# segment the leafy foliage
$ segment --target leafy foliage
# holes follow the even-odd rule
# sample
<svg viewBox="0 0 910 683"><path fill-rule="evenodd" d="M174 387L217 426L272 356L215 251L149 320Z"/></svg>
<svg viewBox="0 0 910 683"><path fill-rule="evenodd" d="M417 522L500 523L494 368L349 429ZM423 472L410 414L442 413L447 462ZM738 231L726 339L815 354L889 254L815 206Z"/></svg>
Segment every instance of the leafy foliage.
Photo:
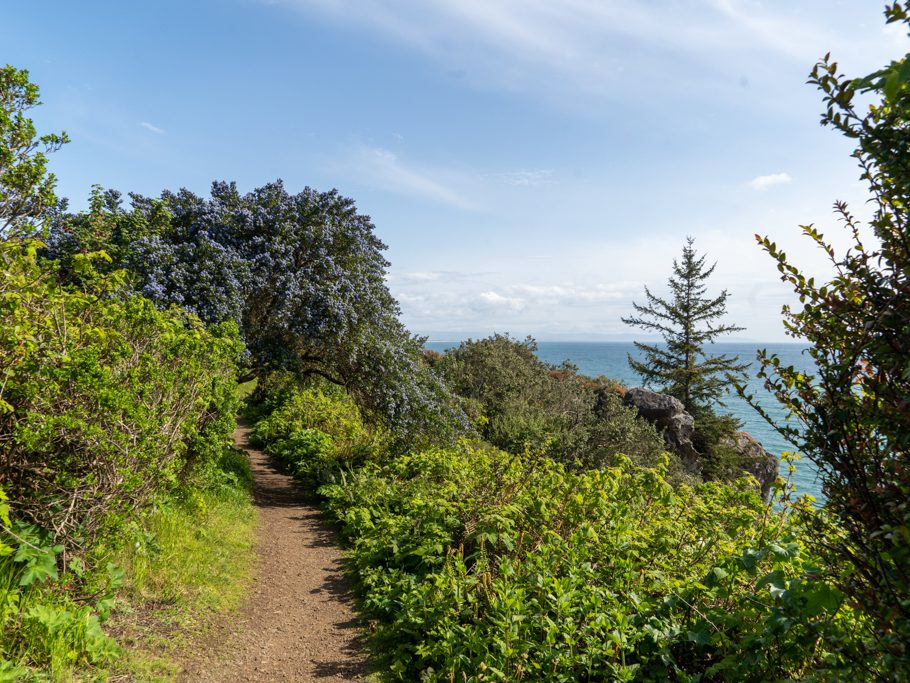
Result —
<svg viewBox="0 0 910 683"><path fill-rule="evenodd" d="M35 673L20 664L25 663L44 668L56 679L62 679L74 666L110 662L118 655L119 649L114 641L103 632L100 621L107 617L113 603L113 596L123 580L122 571L109 564L96 580L98 584L89 599L77 600L74 594L53 595L47 590L61 580L57 565L64 546L54 545L47 532L33 525L16 522L3 530L6 539L16 550L0 560L0 676L7 672L17 680L31 680ZM68 564L69 578L84 577L84 564L73 557Z"/></svg>
<svg viewBox="0 0 910 683"><path fill-rule="evenodd" d="M647 470L618 455L612 467L575 473L549 458L528 452L517 456L486 446L463 443L453 449L433 449L380 461L368 459L320 489L350 546L349 561L371 629L375 655L396 680L452 681L535 680L560 681L631 680L843 680L869 675L864 663L853 661L849 638L857 616L816 567L816 559L804 545L800 518L789 513L786 497L764 506L744 479L734 486L714 483L672 487L665 481L666 460ZM300 458L309 457L311 440L303 441ZM328 435L321 431L317 441L328 444ZM286 441L284 458L294 457Z"/></svg>
<svg viewBox="0 0 910 683"><path fill-rule="evenodd" d="M907 163L910 147L910 54L868 77L852 80L843 76L828 55L816 65L810 80L823 92L826 108L821 120L858 144L853 154L871 191L873 246L863 243L860 224L841 201L835 204L836 213L852 237L851 250L839 255L813 225L802 226L803 233L826 253L835 273L824 285L804 276L770 238L757 236L759 242L777 263L782 278L799 296L800 308L784 307L784 323L789 335L808 341L816 371L809 375L782 363L775 355L759 354L767 384L795 420L776 427L817 465L834 524L817 524L813 538L831 566L845 561L849 571L839 578L841 588L870 615L868 639L874 644L864 659L880 659L896 681L910 678L910 417L907 400L910 395L910 222L910 174ZM910 22L910 3L892 3L885 12L889 22ZM861 92L877 99L867 109L857 104Z"/></svg>
<svg viewBox="0 0 910 683"><path fill-rule="evenodd" d="M36 259L37 242L0 242L0 411L1 485L10 497L10 507L16 518L51 531L54 539L72 549L87 545L103 527L116 524L156 493L170 487L221 455L237 407L234 390L240 344L233 323L206 329L196 319L177 310L158 311L150 301L139 296L115 297L122 277L96 275L92 265L103 253L78 259L79 268L92 287L79 291L61 285L53 270Z"/></svg>
<svg viewBox="0 0 910 683"><path fill-rule="evenodd" d="M233 183L213 183L210 199L185 191L163 193L158 201L131 194L132 209L123 209L119 194L95 189L89 213L81 215L57 214L48 235L49 255L61 261L66 272L76 254L103 248L114 257L113 266L128 269L134 288L163 306L175 304L211 323L236 320L256 370L290 370L302 379L320 376L348 389L359 404L393 428L401 439L448 438L465 428L463 418L453 409L446 389L421 362L421 340L413 338L398 320L398 306L385 285L386 260L370 219L356 211L353 201L336 193L309 189L290 195L279 180L242 195Z"/></svg>
<svg viewBox="0 0 910 683"><path fill-rule="evenodd" d="M334 480L338 472L382 456L389 443L389 435L380 428L371 429L364 424L359 409L349 396L336 387L326 385L303 390L295 390L286 394L283 401L257 423L250 437L252 442L265 445L268 453L275 456L296 476L310 483L322 483Z"/></svg>
<svg viewBox="0 0 910 683"><path fill-rule="evenodd" d="M663 346L635 342L635 346L645 354L645 360L639 361L629 356L629 364L642 378L646 386L657 386L681 401L687 412L696 416L700 410L707 410L727 392L733 378L742 378L748 365L724 355L707 355L703 347L720 336L744 329L734 325L713 323L725 314L728 292L724 290L714 298L706 297L707 287L705 283L713 272L716 264L706 268L704 256L699 257L693 247L694 238L688 238L680 261L673 260L673 275L667 280L673 298L668 300L655 296L645 287L647 305L632 304L638 316L623 318L623 322L660 335L664 341Z"/></svg>
<svg viewBox="0 0 910 683"><path fill-rule="evenodd" d="M650 424L638 418L635 411L622 405L619 386L605 378L593 380L579 375L571 364L553 366L540 361L535 354L537 344L530 338L520 341L505 335L495 335L490 338L464 342L435 361L434 367L458 396L466 413L473 418L483 438L499 448L518 454L527 448L544 449L553 457L568 464L577 463L585 467L597 467L612 464L615 454L624 453L640 464L655 466L665 449L663 441Z"/></svg>
<svg viewBox="0 0 910 683"><path fill-rule="evenodd" d="M47 153L57 150L68 141L66 133L37 136L33 122L26 115L28 110L39 104L39 88L29 80L27 71L7 65L0 69L0 237L23 236L33 232L35 223L43 218L44 211L54 203L55 177L46 171Z"/></svg>

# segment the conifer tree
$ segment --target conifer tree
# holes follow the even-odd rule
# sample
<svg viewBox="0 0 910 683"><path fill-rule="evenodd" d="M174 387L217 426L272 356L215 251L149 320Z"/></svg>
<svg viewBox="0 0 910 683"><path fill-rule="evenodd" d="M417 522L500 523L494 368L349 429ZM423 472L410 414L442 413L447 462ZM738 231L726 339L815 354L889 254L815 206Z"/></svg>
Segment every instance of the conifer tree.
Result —
<svg viewBox="0 0 910 683"><path fill-rule="evenodd" d="M693 247L694 239L689 237L683 249L681 261L673 261L673 275L667 280L673 298L663 299L655 295L645 286L647 305L632 304L638 316L622 318L623 322L662 335L664 346L635 342L635 346L645 355L641 362L629 355L629 365L641 376L645 386L656 386L680 400L689 413L710 411L712 402L718 402L732 384L730 378L742 378L748 365L725 355L707 355L703 347L720 336L744 329L735 325L717 323L726 313L726 302L729 295L725 289L717 297L707 297L706 281L714 271L716 263L706 268L705 256L699 257Z"/></svg>

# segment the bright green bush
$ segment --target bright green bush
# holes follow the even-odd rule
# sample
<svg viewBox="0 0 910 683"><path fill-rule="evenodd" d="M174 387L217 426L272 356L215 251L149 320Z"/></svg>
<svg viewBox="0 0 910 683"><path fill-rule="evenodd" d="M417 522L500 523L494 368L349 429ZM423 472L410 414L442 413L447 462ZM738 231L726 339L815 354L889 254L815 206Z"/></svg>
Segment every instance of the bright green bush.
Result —
<svg viewBox="0 0 910 683"><path fill-rule="evenodd" d="M313 468L328 468L331 462L336 462L338 466L351 466L379 456L388 442L388 435L380 428L366 426L361 416L361 411L351 398L338 388L327 384L304 389L296 388L283 390L283 400L265 417L256 423L250 438L255 443L267 446L268 452L278 457L295 471L308 471L307 459L314 459Z"/></svg>
<svg viewBox="0 0 910 683"><path fill-rule="evenodd" d="M777 680L837 669L846 662L839 649L853 615L842 603L842 596L812 569L795 520L762 504L747 483L671 487L664 478L665 466L651 470L635 467L627 458L607 469L574 474L550 459L510 456L498 451L464 446L459 449L433 451L400 458L382 467L368 466L348 476L346 482L321 488L351 545L350 560L358 580L367 616L376 620L375 645L380 658L400 680L536 680L559 681L612 680Z"/></svg>
<svg viewBox="0 0 910 683"><path fill-rule="evenodd" d="M290 434L287 439L279 439L267 448L268 453L278 458L298 479L311 483L323 483L334 481L334 473L340 465L338 450L332 438L327 434L317 429L297 429Z"/></svg>
<svg viewBox="0 0 910 683"><path fill-rule="evenodd" d="M121 293L122 273L99 274L93 264L106 258L103 253L75 255L74 260L82 275L79 287L62 283L54 267L37 258L38 241L0 241L0 514L0 680L42 679L41 672L56 680L68 680L75 669L109 663L119 653L116 645L102 630L101 623L111 610L124 573L108 562L111 552L129 538L140 512L156 500L198 497L199 491L243 486L244 469L227 448L237 406L236 373L241 347L234 324L204 328L195 318L175 309L162 312L146 299Z"/></svg>
<svg viewBox="0 0 910 683"><path fill-rule="evenodd" d="M53 545L48 532L33 525L11 521L0 516L8 546L0 555L0 680L42 680L28 665L47 672L53 680L63 680L73 668L112 662L120 652L117 643L103 632L100 621L107 617L114 603L114 594L122 582L123 574L116 566L109 564L102 570L87 574L85 564L79 558L70 558L62 575L57 569L64 549L62 545ZM84 582L83 590L73 590Z"/></svg>
<svg viewBox="0 0 910 683"><path fill-rule="evenodd" d="M313 478L311 464L296 470L307 484L330 481L319 489L349 546L348 561L365 616L370 620L375 657L397 680L454 681L702 681L857 680L885 673L863 670L854 635L860 619L829 580L833 567L819 568L817 558L803 545L804 516L821 515L800 503L791 506L783 492L773 504L763 504L746 478L732 484L669 485L666 457L653 468L642 468L620 454L611 466L582 471L530 452L514 455L487 445L463 443L454 449L432 449L380 461L368 458L344 469L344 477ZM289 464L329 462L339 471L332 440L320 429L344 406L344 398L322 396L296 397L256 427L266 446Z"/></svg>
<svg viewBox="0 0 910 683"><path fill-rule="evenodd" d="M177 310L158 311L150 301L138 296L118 297L119 274L94 277L93 259L104 259L104 253L80 257L85 289L66 288L59 282L52 267L37 261L37 242L0 242L0 400L0 485L7 491L12 517L50 531L55 543L64 544L69 552L88 547L101 531L110 531L157 493L184 482L219 458L230 433L237 404L235 392L236 364L241 348L234 325L205 328L195 319Z"/></svg>

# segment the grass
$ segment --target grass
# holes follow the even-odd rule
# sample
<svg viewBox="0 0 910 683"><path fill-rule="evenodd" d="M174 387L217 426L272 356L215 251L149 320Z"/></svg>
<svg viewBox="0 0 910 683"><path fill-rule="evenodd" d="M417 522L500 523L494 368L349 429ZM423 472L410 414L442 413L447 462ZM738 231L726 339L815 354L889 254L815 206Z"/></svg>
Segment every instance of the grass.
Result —
<svg viewBox="0 0 910 683"><path fill-rule="evenodd" d="M128 542L115 551L104 554L99 566L112 562L123 571L123 582L117 594L112 617L100 629L93 606L74 599L64 583L46 582L27 591L21 590L10 557L0 558L0 620L7 626L18 624L12 632L0 634L0 683L11 681L105 681L109 680L170 681L179 673L178 654L218 616L238 606L250 584L253 561L256 518L247 483L234 483L170 498L158 504L127 529ZM245 456L238 452L231 456L231 472L246 466Z"/></svg>
<svg viewBox="0 0 910 683"><path fill-rule="evenodd" d="M170 681L179 673L179 655L205 633L218 616L238 607L251 584L257 519L252 500L252 475L245 451L231 448L224 452L215 468L199 477L193 488L184 488L161 499L90 551L90 568L60 563L60 548L52 549L49 541L19 538L19 553L0 542L0 682L17 681ZM45 572L43 577L29 579L28 559L18 555L31 549L36 559L29 562ZM237 386L238 397L243 399L255 389L256 380ZM98 618L111 617L101 626Z"/></svg>
<svg viewBox="0 0 910 683"><path fill-rule="evenodd" d="M236 488L192 494L188 499L171 502L154 510L144 524L144 537L121 551L114 561L124 569L127 578L122 592L123 608L112 620L112 629L125 651L116 667L116 673L128 674L132 680L153 681L171 681L179 671L176 655L196 636L202 635L214 616L237 608L249 587L254 556L255 514L248 492Z"/></svg>
<svg viewBox="0 0 910 683"><path fill-rule="evenodd" d="M250 397L258 385L258 378L254 378L237 386L237 394L240 399L244 401Z"/></svg>

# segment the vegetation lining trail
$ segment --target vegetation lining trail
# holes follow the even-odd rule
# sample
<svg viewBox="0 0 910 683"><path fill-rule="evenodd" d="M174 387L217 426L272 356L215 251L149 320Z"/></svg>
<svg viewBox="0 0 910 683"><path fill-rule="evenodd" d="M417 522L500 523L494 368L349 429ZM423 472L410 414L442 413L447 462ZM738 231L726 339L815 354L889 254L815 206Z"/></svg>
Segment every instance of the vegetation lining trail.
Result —
<svg viewBox="0 0 910 683"><path fill-rule="evenodd" d="M235 443L249 452L255 480L254 502L259 514L258 568L256 581L246 606L219 628L212 640L215 648L195 654L180 679L187 681L337 681L359 679L365 674L365 664L358 642L358 627L341 571L341 552L333 543L330 532L322 522L319 510L289 476L280 473L267 455L248 446L249 426L242 421L234 435Z"/></svg>

